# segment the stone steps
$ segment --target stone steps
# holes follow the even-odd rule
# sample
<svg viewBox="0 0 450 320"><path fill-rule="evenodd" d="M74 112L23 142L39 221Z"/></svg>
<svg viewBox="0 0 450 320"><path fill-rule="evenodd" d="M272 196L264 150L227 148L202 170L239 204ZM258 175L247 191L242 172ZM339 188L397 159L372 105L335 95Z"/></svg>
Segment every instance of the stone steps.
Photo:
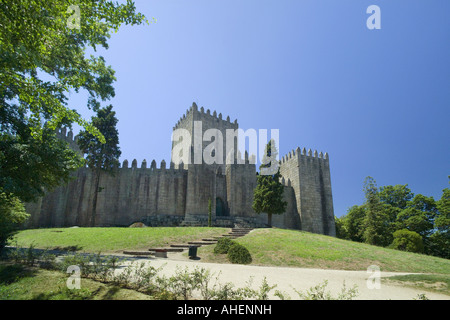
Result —
<svg viewBox="0 0 450 320"><path fill-rule="evenodd" d="M208 241L190 241L192 242L188 242L188 244L193 245L201 245L199 246L206 245L210 245L214 244L214 242Z"/></svg>
<svg viewBox="0 0 450 320"><path fill-rule="evenodd" d="M186 249L192 246L202 247L201 246L201 245L184 244L171 244L170 247L177 248L184 248Z"/></svg>
<svg viewBox="0 0 450 320"><path fill-rule="evenodd" d="M153 252L145 251L134 251L126 250L122 252L124 253L123 254L131 255L136 256L150 256L155 254Z"/></svg>
<svg viewBox="0 0 450 320"><path fill-rule="evenodd" d="M228 234L223 234L223 235L210 238L204 238L198 241L190 241L186 244L187 243L172 244L168 247L160 248L149 248L148 251L123 251L124 255L125 254L140 256L148 256L153 255L157 257L167 258L167 252L182 252L192 246L200 247L209 245L216 244L219 239L226 237L231 239L235 239L247 235L253 228L232 228ZM187 223L194 223L192 220Z"/></svg>
<svg viewBox="0 0 450 320"><path fill-rule="evenodd" d="M167 248L149 248L148 251L159 252L182 252L183 250L183 248L169 247Z"/></svg>

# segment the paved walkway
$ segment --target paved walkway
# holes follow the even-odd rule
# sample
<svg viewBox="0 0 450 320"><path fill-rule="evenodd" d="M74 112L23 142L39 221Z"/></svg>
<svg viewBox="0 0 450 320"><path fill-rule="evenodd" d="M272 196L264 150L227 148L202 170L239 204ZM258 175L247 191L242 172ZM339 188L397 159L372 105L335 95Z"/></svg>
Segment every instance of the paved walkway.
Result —
<svg viewBox="0 0 450 320"><path fill-rule="evenodd" d="M355 299L366 300L411 300L415 298L420 294L425 293L428 298L434 300L450 300L450 296L400 286L386 283L385 277L396 275L403 275L408 273L381 272L380 289L370 289L367 284L367 279L375 274L364 271L353 271L331 270L300 268L257 266L210 263L206 263L199 260L191 260L179 253L169 253L167 258L153 258L145 259L141 258L140 260L150 264L155 267L163 267L161 274L170 275L174 273L178 267L184 268L186 266L193 269L197 266L207 268L216 275L219 275L219 281L223 283L230 282L234 283L236 287L244 287L252 276L253 278L253 283L252 287L256 289L260 286L265 276L269 285L278 285L272 292L273 294L277 290L285 292L293 299L299 299L297 294L293 288L299 291L303 292L328 280L327 290L335 297L340 293L344 283L348 289L356 285L359 293ZM271 298L278 299L272 295Z"/></svg>

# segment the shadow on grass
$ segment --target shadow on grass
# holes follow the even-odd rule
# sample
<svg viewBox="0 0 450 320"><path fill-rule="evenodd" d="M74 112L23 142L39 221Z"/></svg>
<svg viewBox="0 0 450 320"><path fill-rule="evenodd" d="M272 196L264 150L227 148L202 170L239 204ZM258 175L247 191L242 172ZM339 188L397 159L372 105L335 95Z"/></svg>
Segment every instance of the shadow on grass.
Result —
<svg viewBox="0 0 450 320"><path fill-rule="evenodd" d="M99 288L93 292L87 289L69 289L66 287L60 287L58 291L53 291L40 293L33 296L31 300L90 300L94 298L102 288Z"/></svg>
<svg viewBox="0 0 450 320"><path fill-rule="evenodd" d="M33 277L36 275L36 271L25 267L25 266L17 264L0 264L0 285L9 285L15 282L17 282L24 278L29 277Z"/></svg>
<svg viewBox="0 0 450 320"><path fill-rule="evenodd" d="M58 247L55 247L50 250L58 251L73 252L81 251L84 248L78 245L73 245L75 246Z"/></svg>

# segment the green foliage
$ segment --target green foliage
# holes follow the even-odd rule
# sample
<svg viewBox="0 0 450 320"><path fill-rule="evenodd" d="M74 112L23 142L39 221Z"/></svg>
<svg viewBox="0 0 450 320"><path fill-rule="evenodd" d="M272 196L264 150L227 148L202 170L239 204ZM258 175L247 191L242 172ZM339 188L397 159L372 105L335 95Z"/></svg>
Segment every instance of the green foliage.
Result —
<svg viewBox="0 0 450 320"><path fill-rule="evenodd" d="M119 167L119 158L121 154L119 146L118 147L119 141L118 131L116 127L118 120L114 111L112 111L112 105L97 110L97 115L92 118L92 125L99 130L105 139L103 144L98 138L87 131L81 131L78 135L77 142L81 150L86 156L86 160L89 167L94 170L99 170L112 173Z"/></svg>
<svg viewBox="0 0 450 320"><path fill-rule="evenodd" d="M438 212L434 221L434 225L436 229L440 232L449 234L450 236L450 188L443 189L443 193L440 200L436 202L436 206L438 210Z"/></svg>
<svg viewBox="0 0 450 320"><path fill-rule="evenodd" d="M337 297L333 297L329 291L326 291L326 287L328 286L328 280L326 280L318 285L310 288L304 293L299 291L294 288L294 289L301 299L306 300L351 300L358 295L358 290L356 285L348 290L346 286L344 281L344 283L340 293Z"/></svg>
<svg viewBox="0 0 450 320"><path fill-rule="evenodd" d="M432 198L420 194L414 195L406 185L387 186L381 187L378 191L374 179L368 176L365 182L365 189L366 200L363 205L350 207L346 215L336 219L337 234L339 238L383 246L388 246L397 248L405 246L399 243L399 238L394 245L394 233L399 230L407 230L415 233L420 236L423 244L423 250L415 248L414 250L439 257L450 258L450 208L450 189L444 189L440 200L436 201Z"/></svg>
<svg viewBox="0 0 450 320"><path fill-rule="evenodd" d="M257 213L268 213L268 225L271 226L272 214L283 214L286 210L287 202L283 200L284 186L280 183L281 177L278 161L272 161L276 158L277 150L274 141L270 140L266 147L263 159L263 163L260 167L261 174L257 175L257 185L254 191L254 198L252 206L253 210ZM273 173L262 174L264 169L268 169L270 166L273 169ZM273 159L270 161L266 159Z"/></svg>
<svg viewBox="0 0 450 320"><path fill-rule="evenodd" d="M43 130L40 139L33 137L30 130L27 126L28 122L27 120L20 124L14 132L5 132L4 125L9 119L1 118L5 111L0 105L0 179L1 191L5 193L10 197L14 196L25 202L33 201L42 196L48 191L56 187L63 182L69 181L70 173L79 167L83 162L74 151L69 148L67 143L57 138L54 131L47 128Z"/></svg>
<svg viewBox="0 0 450 320"><path fill-rule="evenodd" d="M234 264L249 264L252 262L252 258L250 253L247 248L240 244L236 243L230 247L228 251L227 256L230 262Z"/></svg>
<svg viewBox="0 0 450 320"><path fill-rule="evenodd" d="M9 196L0 189L0 253L17 231L21 223L25 222L29 215L26 213L25 208L21 202L18 198L13 196Z"/></svg>
<svg viewBox="0 0 450 320"><path fill-rule="evenodd" d="M421 253L424 251L424 247L423 243L422 238L419 234L413 231L410 231L406 229L401 229L403 230L398 230L393 233L393 242L391 246L392 248L404 251L419 253Z"/></svg>
<svg viewBox="0 0 450 320"><path fill-rule="evenodd" d="M232 246L236 244L236 242L226 237L223 237L218 240L214 248L214 253L217 254L227 254L229 250L231 247Z"/></svg>
<svg viewBox="0 0 450 320"><path fill-rule="evenodd" d="M363 226L362 238L365 243L383 246L390 244L389 233L386 222L386 215L383 210L383 206L379 197L375 180L371 177L366 177L364 184L364 191L366 200L364 205L366 211L364 219L362 224Z"/></svg>
<svg viewBox="0 0 450 320"><path fill-rule="evenodd" d="M121 25L139 25L147 22L146 18L136 11L134 3L129 0L123 4L106 0L78 0L74 2L55 0L42 1L32 0L2 0L0 4L0 19L2 27L0 33L0 147L0 184L7 195L13 195L26 202L35 200L45 192L68 180L71 172L82 164L82 160L63 142L58 140L55 135L55 129L77 123L103 143L105 138L96 127L81 118L78 112L69 107L69 94L84 91L89 94L85 105L95 111L100 108L100 101L111 99L115 94L112 83L116 80L114 71L101 56L86 55L87 50L95 50L99 46L107 49L111 33L117 31ZM80 28L71 28L69 22L74 12L68 9L71 4L78 5L80 14Z"/></svg>
<svg viewBox="0 0 450 320"><path fill-rule="evenodd" d="M415 196L412 192L408 187L408 185L397 185L393 186L389 185L390 186L383 186L379 188L378 196L379 196L381 202L392 206L398 208L402 209L406 208L408 202Z"/></svg>
<svg viewBox="0 0 450 320"><path fill-rule="evenodd" d="M98 105L97 99L105 100L115 96L112 84L115 80L114 73L111 67L106 65L103 57L85 56L86 49L100 46L107 49L111 33L117 31L121 25L138 25L148 22L142 14L136 12L135 4L129 0L125 4L104 0L79 0L75 2L55 0L42 1L30 0L5 0L0 3L0 19L3 23L0 40L2 71L0 78L2 84L1 104L11 110L29 111L29 126L33 134L40 135L42 128L41 124L43 119L47 120L50 128L57 128L63 120L74 121L99 136L98 132L83 121L77 112L67 107L67 96L70 91L86 90L89 94L87 105L92 108ZM74 13L67 9L73 4L77 5L80 10L79 28L71 28L68 22Z"/></svg>
<svg viewBox="0 0 450 320"><path fill-rule="evenodd" d="M447 232L442 232L438 230L429 237L424 240L425 252L427 254L448 259L450 259L450 234L447 230Z"/></svg>
<svg viewBox="0 0 450 320"><path fill-rule="evenodd" d="M339 218L341 222L341 231L336 235L340 238L359 242L363 242L362 234L363 230L363 223L366 213L365 206L359 206L355 205L348 209L347 214Z"/></svg>
<svg viewBox="0 0 450 320"><path fill-rule="evenodd" d="M86 156L86 160L89 167L94 173L95 179L95 189L92 208L92 212L90 218L90 225L95 226L96 211L98 194L102 189L99 185L100 177L100 172L106 172L112 175L114 175L119 166L119 158L121 154L119 143L118 131L116 127L118 121L110 104L107 108L101 108L97 110L97 116L92 117L92 124L103 136L106 142L101 142L97 137L87 131L81 131L78 136L77 142L81 150Z"/></svg>
<svg viewBox="0 0 450 320"><path fill-rule="evenodd" d="M434 218L435 218L437 209L436 208L436 203L432 197L428 197L418 194L410 201L408 203L405 209L404 209L397 215L396 228L399 229L407 229L418 233L423 237L429 236L433 231Z"/></svg>

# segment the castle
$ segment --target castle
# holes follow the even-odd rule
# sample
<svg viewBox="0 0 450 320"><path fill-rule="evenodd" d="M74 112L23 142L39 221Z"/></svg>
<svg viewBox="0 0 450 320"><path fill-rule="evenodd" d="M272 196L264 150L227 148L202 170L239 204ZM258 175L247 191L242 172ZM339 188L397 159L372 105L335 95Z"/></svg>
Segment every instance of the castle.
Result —
<svg viewBox="0 0 450 320"><path fill-rule="evenodd" d="M168 168L164 159L158 167L154 160L149 164L144 159L139 167L136 159L129 164L126 159L114 176L102 172L100 179L95 218L92 220L92 205L94 190L93 174L89 168L81 168L74 173L74 179L65 185L59 187L34 203L26 203L27 210L31 215L26 228L53 227L91 226L94 220L96 226L128 226L135 222L142 222L148 226L177 226L208 225L208 207L211 200L213 226L231 227L235 226L266 227L267 214L257 214L252 210L253 194L257 181L255 161L246 152L243 160L236 147L233 158L240 161L208 164L204 163L174 161L174 153ZM309 150L297 148L281 158L279 162L284 188L284 200L288 203L285 214L272 216L272 225L281 228L296 229L316 233L335 236L335 230L329 160L328 155ZM219 130L225 138L227 130L235 130L239 128L237 121L231 122L229 117L222 119L222 115L200 108L194 103L172 129L183 129L194 135L195 124L201 123L201 136L209 129L213 128ZM62 128L58 134L68 142L71 147L79 150L72 132ZM193 140L189 142L191 152L195 147ZM209 143L202 141L203 149ZM176 144L175 140L172 144L172 152Z"/></svg>

